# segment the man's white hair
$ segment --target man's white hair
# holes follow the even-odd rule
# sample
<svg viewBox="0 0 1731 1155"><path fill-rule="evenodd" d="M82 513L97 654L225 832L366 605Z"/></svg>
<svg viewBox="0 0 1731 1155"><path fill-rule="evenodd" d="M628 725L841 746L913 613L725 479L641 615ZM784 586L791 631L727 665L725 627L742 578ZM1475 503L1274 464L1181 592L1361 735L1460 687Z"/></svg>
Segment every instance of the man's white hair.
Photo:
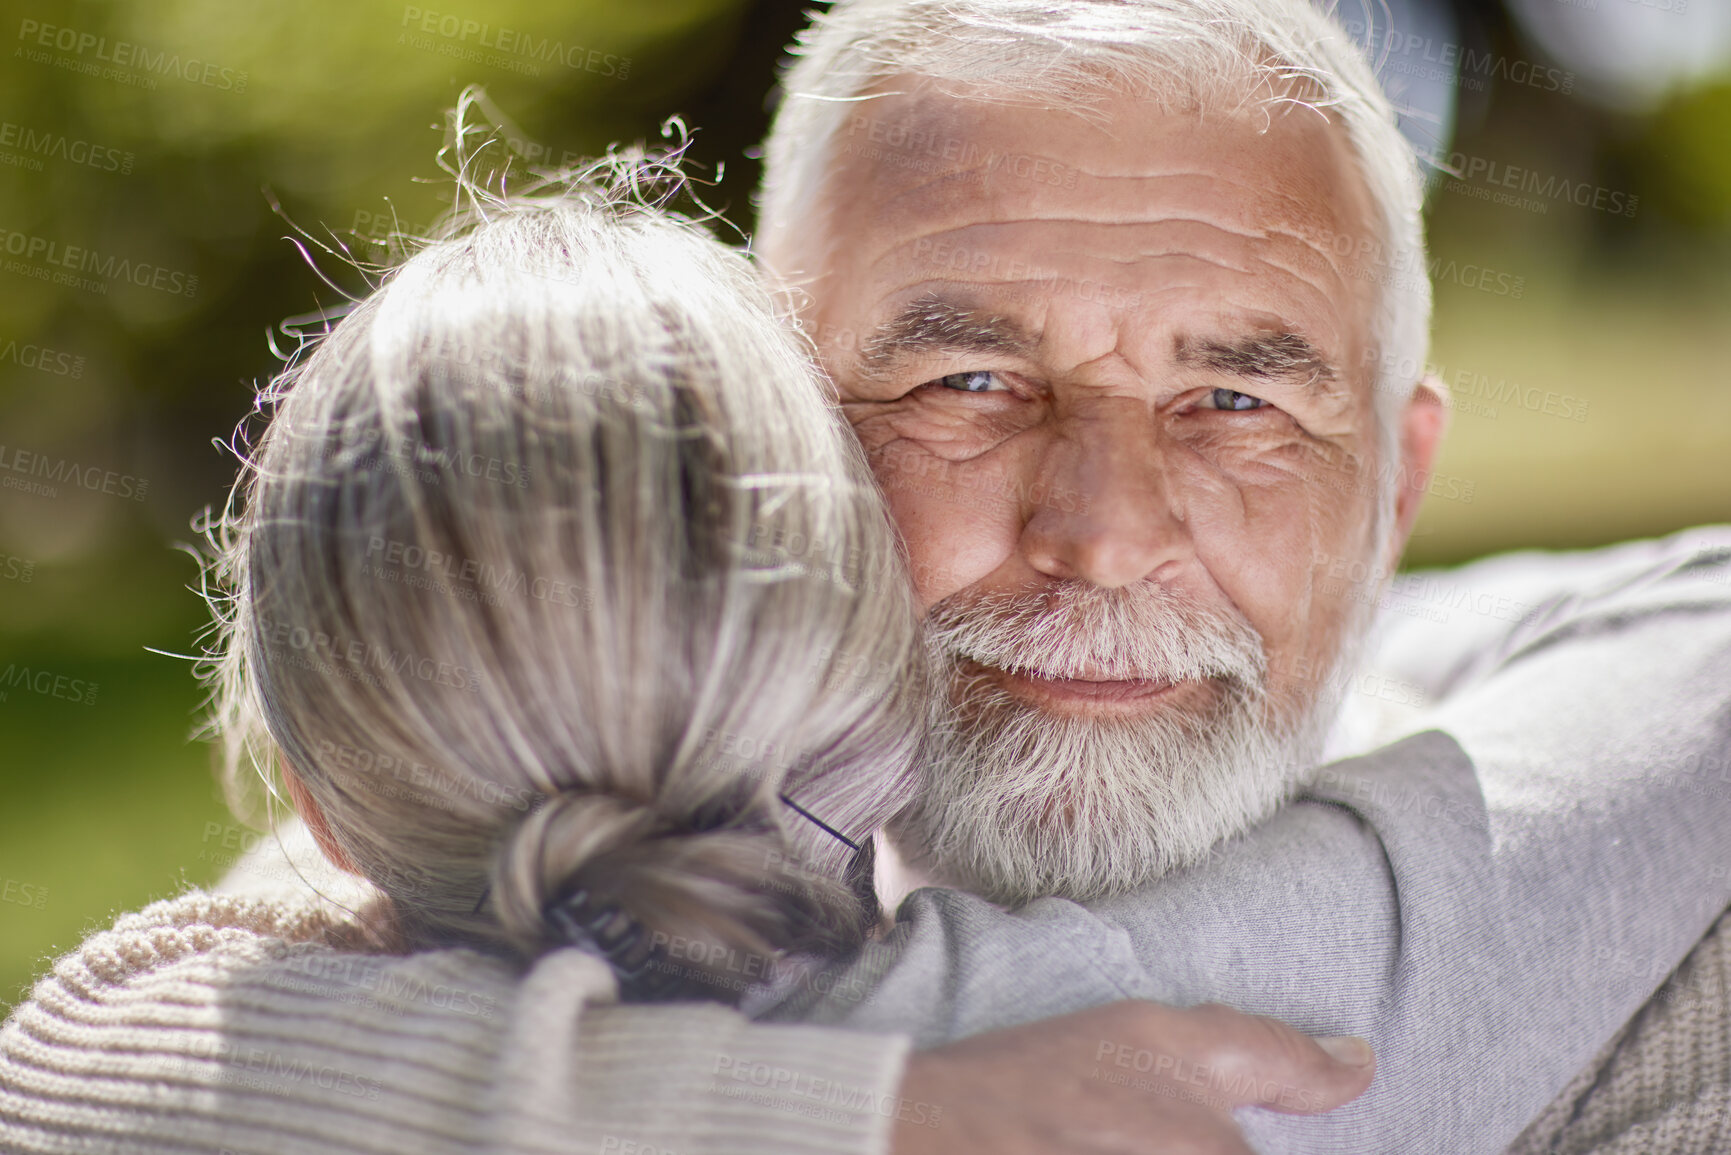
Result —
<svg viewBox="0 0 1731 1155"><path fill-rule="evenodd" d="M1306 0L839 0L801 35L784 82L785 96L767 141L759 226L766 238L819 225L812 213L833 167L840 133L876 83L905 74L960 85L999 98L1086 111L1107 89L1139 93L1167 107L1229 108L1299 102L1328 111L1343 127L1381 219L1373 250L1351 237L1323 238L1360 278L1373 278L1382 289L1372 328L1382 473L1393 474L1394 421L1426 361L1431 300L1421 220L1423 185L1417 161L1366 58L1336 20ZM1382 506L1391 503L1395 485L1384 484Z"/></svg>

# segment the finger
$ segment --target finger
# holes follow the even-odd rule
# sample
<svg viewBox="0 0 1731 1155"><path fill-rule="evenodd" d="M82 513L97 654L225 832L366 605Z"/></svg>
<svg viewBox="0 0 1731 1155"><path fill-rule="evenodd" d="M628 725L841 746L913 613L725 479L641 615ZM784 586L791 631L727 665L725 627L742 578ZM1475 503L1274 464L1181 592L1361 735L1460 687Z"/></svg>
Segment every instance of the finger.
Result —
<svg viewBox="0 0 1731 1155"><path fill-rule="evenodd" d="M1375 1072L1375 1055L1366 1041L1348 1036L1319 1041L1276 1019L1244 1014L1222 1006L1191 1008L1213 1028L1203 1053L1195 1062L1210 1064L1206 1076L1193 1071L1190 1081L1206 1081L1218 1096L1239 1105L1254 1105L1286 1113L1307 1114L1331 1110L1355 1099L1371 1085Z"/></svg>

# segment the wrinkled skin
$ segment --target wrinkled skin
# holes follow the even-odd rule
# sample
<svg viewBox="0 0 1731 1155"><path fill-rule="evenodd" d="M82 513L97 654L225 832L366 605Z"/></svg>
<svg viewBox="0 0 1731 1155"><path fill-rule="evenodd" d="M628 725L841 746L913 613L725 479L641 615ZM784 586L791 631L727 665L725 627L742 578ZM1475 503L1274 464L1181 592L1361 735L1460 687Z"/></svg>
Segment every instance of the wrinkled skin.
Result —
<svg viewBox="0 0 1731 1155"><path fill-rule="evenodd" d="M766 263L811 295L805 318L906 540L920 598L927 608L952 594L1025 589L1071 578L1113 588L1153 580L1207 604L1235 606L1264 639L1272 704L1302 708L1367 600L1362 589L1324 576L1342 561L1391 568L1411 527L1445 423L1439 395L1420 385L1399 411L1399 461L1379 463L1372 403L1374 272L1337 254L1375 244L1374 209L1341 129L1311 108L1177 115L1122 96L1106 100L1093 124L1065 112L971 101L905 77L885 84L840 136L833 172L810 220L765 237ZM1101 716L1195 706L1208 687L1182 684L1147 694L1093 680L1000 675L1005 687L1039 709ZM1384 541L1372 538L1379 476L1399 478L1395 516ZM915 302L940 325L894 323Z"/></svg>

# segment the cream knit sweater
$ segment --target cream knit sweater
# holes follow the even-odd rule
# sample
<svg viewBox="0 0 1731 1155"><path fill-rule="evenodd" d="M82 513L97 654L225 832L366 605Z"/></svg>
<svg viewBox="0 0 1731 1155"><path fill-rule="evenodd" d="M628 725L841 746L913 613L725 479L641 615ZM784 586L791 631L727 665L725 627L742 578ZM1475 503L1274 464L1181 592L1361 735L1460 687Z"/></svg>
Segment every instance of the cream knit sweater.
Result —
<svg viewBox="0 0 1731 1155"><path fill-rule="evenodd" d="M759 1025L720 1005L619 1006L611 975L600 962L575 950L555 951L522 975L498 960L462 949L393 957L364 951L356 923L328 901L193 893L127 915L62 959L0 1029L0 1151L108 1153L206 1152L215 1155L333 1155L410 1152L420 1155L539 1152L659 1155L882 1152L886 1147L907 1039L838 1030Z"/></svg>

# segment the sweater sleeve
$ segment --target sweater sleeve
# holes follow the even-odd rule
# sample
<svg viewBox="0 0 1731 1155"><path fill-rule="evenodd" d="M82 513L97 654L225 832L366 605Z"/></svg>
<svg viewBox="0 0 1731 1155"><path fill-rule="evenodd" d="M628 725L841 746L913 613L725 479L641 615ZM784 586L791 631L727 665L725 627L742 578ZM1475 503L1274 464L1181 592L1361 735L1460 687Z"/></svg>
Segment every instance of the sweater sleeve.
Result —
<svg viewBox="0 0 1731 1155"><path fill-rule="evenodd" d="M463 949L394 956L355 950L356 927L326 903L192 893L127 916L58 962L0 1029L0 1142L7 1152L278 1155L496 1155L542 1152L874 1153L884 1151L907 1042L899 1036L761 1026L720 1005L619 1006L605 965L577 951L553 952L523 975L502 961Z"/></svg>
<svg viewBox="0 0 1731 1155"><path fill-rule="evenodd" d="M1397 576L1380 596L1378 622L1367 658L1370 665L1432 701L1443 699L1481 680L1505 661L1515 641L1577 613L1619 586L1648 580L1672 566L1688 566L1710 571L1731 559L1731 528L1710 525L1665 537L1585 551L1526 550L1500 554L1451 569L1416 570Z"/></svg>

